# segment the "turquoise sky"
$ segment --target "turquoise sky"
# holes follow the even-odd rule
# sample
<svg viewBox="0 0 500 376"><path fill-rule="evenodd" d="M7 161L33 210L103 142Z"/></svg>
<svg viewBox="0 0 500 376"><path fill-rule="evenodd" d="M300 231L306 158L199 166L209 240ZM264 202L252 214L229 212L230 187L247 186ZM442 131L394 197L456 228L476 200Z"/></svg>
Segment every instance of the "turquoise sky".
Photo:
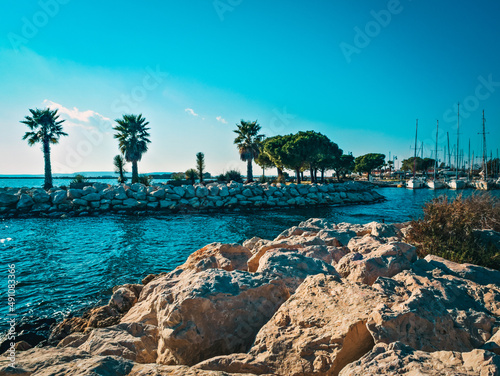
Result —
<svg viewBox="0 0 500 376"><path fill-rule="evenodd" d="M442 155L448 131L452 147L456 144L457 102L461 101L460 146L467 156L469 139L476 156L481 151L481 110L485 110L488 135L487 145L495 157L500 144L500 22L500 3L496 1L327 1L201 0L179 1L128 1L114 2L66 0L28 1L3 0L0 15L0 128L0 174L43 173L43 160L40 148L28 146L21 138L26 129L20 122L31 108L48 106L59 109L69 135L53 148L53 172L112 171L112 158L119 152L112 133L113 120L125 113L142 113L150 123L152 144L139 166L140 172L183 171L194 166L196 152L205 152L208 172L219 173L232 168L246 171L233 144L235 123L241 119L258 120L267 136L314 129L326 134L344 150L358 155L374 151L398 156L398 161L413 155L415 120L419 118L419 145L424 142L424 155L430 157L434 149L436 120L440 123L439 151Z"/></svg>

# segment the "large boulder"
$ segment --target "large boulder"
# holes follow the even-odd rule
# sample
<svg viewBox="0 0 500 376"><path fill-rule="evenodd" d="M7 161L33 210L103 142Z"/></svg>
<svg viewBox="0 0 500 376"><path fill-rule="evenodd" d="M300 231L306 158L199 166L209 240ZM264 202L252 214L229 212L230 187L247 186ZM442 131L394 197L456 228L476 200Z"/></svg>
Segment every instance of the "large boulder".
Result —
<svg viewBox="0 0 500 376"><path fill-rule="evenodd" d="M373 312L367 325L376 342L388 343L399 341L415 349L429 352L442 350L466 352L482 346L490 340L497 329L497 321L500 317L500 285L490 284L486 281L482 284L446 272L451 269L462 271L464 267L450 262L442 263L442 268L425 260L419 260L412 265L412 269L400 273L392 278L379 278L372 287L389 296L398 304L381 308ZM500 272L482 268L485 274L490 274L492 281L499 276ZM476 265L475 270L475 277L481 274Z"/></svg>
<svg viewBox="0 0 500 376"><path fill-rule="evenodd" d="M197 271L201 271L209 269L223 269L228 271L237 270L247 271L248 269L247 263L252 254L248 248L237 244L233 244L211 243L190 255L184 264L177 268L186 270L191 269Z"/></svg>
<svg viewBox="0 0 500 376"><path fill-rule="evenodd" d="M34 189L32 192L32 197L34 202L37 203L47 203L50 199L50 195L43 189Z"/></svg>
<svg viewBox="0 0 500 376"><path fill-rule="evenodd" d="M6 207L11 205L15 205L18 202L19 198L17 195L8 193L0 192L0 206Z"/></svg>
<svg viewBox="0 0 500 376"><path fill-rule="evenodd" d="M412 262L416 260L417 256L415 247L405 243L397 242L392 242L381 246L371 252L365 254L355 253L349 253L341 259L336 265L336 269L342 277L347 278L352 281L372 285L378 277L391 277L405 270L410 268Z"/></svg>
<svg viewBox="0 0 500 376"><path fill-rule="evenodd" d="M397 376L395 375L410 376L438 375L447 376L491 376L500 374L500 357L483 350L473 350L469 352L435 351L431 352L417 351L399 342L388 344L378 344L367 354L360 359L348 365L340 372L338 376L355 376L376 375Z"/></svg>
<svg viewBox="0 0 500 376"><path fill-rule="evenodd" d="M258 374L265 373L281 375L335 375L348 364L360 358L372 349L375 341L367 329L366 324L374 307L391 303L389 298L369 286L352 283L348 281L339 281L338 277L320 274L307 278L299 287L294 295L280 307L271 320L260 330L250 351L246 354L236 354L210 359L195 367L210 370L251 371Z"/></svg>
<svg viewBox="0 0 500 376"><path fill-rule="evenodd" d="M157 363L171 365L179 364L192 365L214 356L248 351L258 331L272 316L277 309L289 296L288 290L282 283L264 275L235 270L230 272L218 269L211 269L197 273L193 271L183 271L179 269L165 276L154 279L144 287L139 300L123 318L122 323L140 323L158 326L159 331L158 354Z"/></svg>
<svg viewBox="0 0 500 376"><path fill-rule="evenodd" d="M32 198L27 194L22 194L19 199L19 201L16 206L18 210L25 210L31 208L34 204L34 202ZM1 203L0 206L2 206Z"/></svg>

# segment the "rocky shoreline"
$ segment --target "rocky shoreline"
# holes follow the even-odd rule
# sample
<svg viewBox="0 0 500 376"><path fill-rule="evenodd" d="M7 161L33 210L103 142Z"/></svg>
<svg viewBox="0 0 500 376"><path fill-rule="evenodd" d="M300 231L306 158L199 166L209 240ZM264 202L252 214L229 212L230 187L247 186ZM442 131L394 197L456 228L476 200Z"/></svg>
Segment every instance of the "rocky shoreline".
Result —
<svg viewBox="0 0 500 376"><path fill-rule="evenodd" d="M108 304L91 310L85 316L67 319L52 329L49 346L29 349L26 343L17 343L16 368L10 367L7 353L0 357L0 375L129 375L133 376L178 375L500 375L500 284L500 272L475 265L454 263L435 256L418 259L415 247L403 240L409 224L391 224L373 223L362 225L329 222L323 219L311 219L285 231L273 240L253 238L241 244L212 243L190 255L185 263L171 272L148 276L140 283L116 287Z"/></svg>
<svg viewBox="0 0 500 376"><path fill-rule="evenodd" d="M137 183L129 186L124 184L113 186L101 182L78 189L53 188L47 191L40 188L12 188L0 189L0 216L44 216L57 218L63 216L83 216L109 212L126 213L168 213L230 210L244 208L254 209L259 208L279 208L354 204L376 202L385 198L373 190L374 185L354 182L331 184L262 184L256 183L246 184L231 182L227 184L217 183L175 186L165 184L153 186L147 186Z"/></svg>

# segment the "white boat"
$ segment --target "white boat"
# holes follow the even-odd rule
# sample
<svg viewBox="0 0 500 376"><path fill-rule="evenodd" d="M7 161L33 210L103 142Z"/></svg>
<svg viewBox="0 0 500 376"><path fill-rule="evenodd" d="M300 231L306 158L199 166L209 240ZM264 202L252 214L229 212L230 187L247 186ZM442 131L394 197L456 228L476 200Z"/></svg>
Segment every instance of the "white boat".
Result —
<svg viewBox="0 0 500 376"><path fill-rule="evenodd" d="M407 188L411 189L415 189L424 188L425 186L424 182L421 180L417 178L411 178L407 181L406 186Z"/></svg>
<svg viewBox="0 0 500 376"><path fill-rule="evenodd" d="M446 184L439 180L428 180L426 183L428 188L431 189L441 189L446 188Z"/></svg>
<svg viewBox="0 0 500 376"><path fill-rule="evenodd" d="M458 179L454 179L449 182L448 183L448 187L451 189L457 190L458 189L462 189L466 188L466 181Z"/></svg>

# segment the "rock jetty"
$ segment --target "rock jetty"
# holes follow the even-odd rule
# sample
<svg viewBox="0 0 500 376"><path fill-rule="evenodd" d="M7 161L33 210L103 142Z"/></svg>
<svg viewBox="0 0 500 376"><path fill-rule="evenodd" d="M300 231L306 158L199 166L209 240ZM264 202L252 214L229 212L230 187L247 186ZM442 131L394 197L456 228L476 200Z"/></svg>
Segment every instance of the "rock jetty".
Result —
<svg viewBox="0 0 500 376"><path fill-rule="evenodd" d="M313 218L287 230L274 239L251 238L242 244L212 243L195 252L181 265L171 272L147 276L141 283L116 287L107 305L95 308L82 317L66 319L52 329L49 346L31 349L25 344L17 346L15 369L9 365L8 353L0 357L0 375L40 376L45 375L119 375L142 376L165 375L342 375L474 375L491 376L500 374L500 272L475 265L454 263L435 256L418 259L415 247L403 240L408 225L373 223L362 225L335 223Z"/></svg>
<svg viewBox="0 0 500 376"><path fill-rule="evenodd" d="M8 188L0 189L0 216L37 215L41 216L58 217L64 214L79 216L105 212L165 212L222 210L240 208L273 208L339 205L376 202L385 199L373 189L374 185L356 182L351 182L332 184L262 184L256 183L246 184L231 182L227 184L217 183L175 186L166 184L151 186L136 183L129 186L124 184L113 186L101 182L78 189L53 188L47 191L40 188Z"/></svg>

